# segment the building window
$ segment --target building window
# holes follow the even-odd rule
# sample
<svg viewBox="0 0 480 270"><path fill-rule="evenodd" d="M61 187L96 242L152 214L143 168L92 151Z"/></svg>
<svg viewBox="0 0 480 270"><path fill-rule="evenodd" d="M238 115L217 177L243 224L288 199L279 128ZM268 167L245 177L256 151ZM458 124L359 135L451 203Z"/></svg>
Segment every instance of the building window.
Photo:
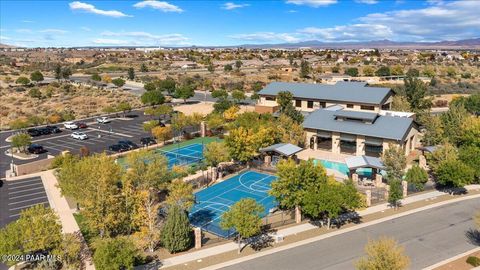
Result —
<svg viewBox="0 0 480 270"><path fill-rule="evenodd" d="M300 100L295 100L295 106L297 107L301 107L302 105L302 101Z"/></svg>
<svg viewBox="0 0 480 270"><path fill-rule="evenodd" d="M346 107L349 108L354 108L354 105L352 104L347 104Z"/></svg>
<svg viewBox="0 0 480 270"><path fill-rule="evenodd" d="M265 96L265 99L271 101L275 101L276 100L275 97L271 97L267 96L266 98Z"/></svg>
<svg viewBox="0 0 480 270"><path fill-rule="evenodd" d="M325 108L326 106L326 102L320 102L320 108Z"/></svg>
<svg viewBox="0 0 480 270"><path fill-rule="evenodd" d="M371 111L375 110L375 107L370 105L361 105L361 110L373 110Z"/></svg>
<svg viewBox="0 0 480 270"><path fill-rule="evenodd" d="M313 108L313 101L307 101L307 108Z"/></svg>
<svg viewBox="0 0 480 270"><path fill-rule="evenodd" d="M388 104L383 104L382 106L382 110L390 110L390 103L386 103Z"/></svg>

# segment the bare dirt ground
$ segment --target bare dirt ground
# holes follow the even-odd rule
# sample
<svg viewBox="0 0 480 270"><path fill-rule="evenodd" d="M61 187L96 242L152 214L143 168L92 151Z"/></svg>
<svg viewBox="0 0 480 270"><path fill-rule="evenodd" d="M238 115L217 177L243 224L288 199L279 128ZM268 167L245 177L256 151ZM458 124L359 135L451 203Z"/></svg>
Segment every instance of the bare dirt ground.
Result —
<svg viewBox="0 0 480 270"><path fill-rule="evenodd" d="M183 113L186 115L191 115L194 113L199 113L203 115L206 115L212 112L214 108L213 107L214 102L200 102L202 103L190 104L185 104L179 105L174 107L174 109ZM254 111L254 106L242 106L244 105L240 106L240 113Z"/></svg>

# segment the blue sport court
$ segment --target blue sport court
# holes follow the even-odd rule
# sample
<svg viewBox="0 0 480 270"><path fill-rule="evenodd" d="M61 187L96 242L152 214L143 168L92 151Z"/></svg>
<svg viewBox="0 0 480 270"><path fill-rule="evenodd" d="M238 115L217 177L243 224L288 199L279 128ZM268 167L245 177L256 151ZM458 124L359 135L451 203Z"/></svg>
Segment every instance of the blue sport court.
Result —
<svg viewBox="0 0 480 270"><path fill-rule="evenodd" d="M172 149L168 151L159 149L155 151L165 156L168 160L168 169L175 165L179 166L190 165L196 164L202 162L204 158L203 153L204 148L203 144L196 143L189 145Z"/></svg>
<svg viewBox="0 0 480 270"><path fill-rule="evenodd" d="M271 188L271 182L275 180L277 176L251 171L246 171L198 192L195 195L196 202L189 215L189 219L194 226L200 227L204 230L221 237L227 238L231 236L236 232L232 230L226 231L221 229L220 224L222 214L238 201L244 198L251 198L255 200L264 207L263 217L267 215L270 209L274 208L277 204L274 198L267 193Z"/></svg>

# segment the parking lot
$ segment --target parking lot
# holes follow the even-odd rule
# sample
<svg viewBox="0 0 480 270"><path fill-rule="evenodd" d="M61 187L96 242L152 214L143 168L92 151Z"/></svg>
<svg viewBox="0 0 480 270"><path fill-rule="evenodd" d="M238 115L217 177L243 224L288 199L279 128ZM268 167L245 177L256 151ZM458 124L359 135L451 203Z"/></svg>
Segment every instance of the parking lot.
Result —
<svg viewBox="0 0 480 270"><path fill-rule="evenodd" d="M38 204L42 204L46 206L49 206L47 195L40 177L33 177L25 179L12 181L3 181L3 184L0 188L0 227L3 227L7 224L19 218L21 211L25 209Z"/></svg>

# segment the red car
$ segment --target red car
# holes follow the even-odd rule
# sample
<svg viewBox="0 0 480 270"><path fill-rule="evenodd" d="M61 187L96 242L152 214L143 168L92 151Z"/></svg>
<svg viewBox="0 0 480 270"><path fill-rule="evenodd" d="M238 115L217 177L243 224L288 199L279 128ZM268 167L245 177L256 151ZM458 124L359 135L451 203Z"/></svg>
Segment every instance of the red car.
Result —
<svg viewBox="0 0 480 270"><path fill-rule="evenodd" d="M77 123L77 125L78 127L84 129L82 128L87 128L88 127L86 123L81 122Z"/></svg>

